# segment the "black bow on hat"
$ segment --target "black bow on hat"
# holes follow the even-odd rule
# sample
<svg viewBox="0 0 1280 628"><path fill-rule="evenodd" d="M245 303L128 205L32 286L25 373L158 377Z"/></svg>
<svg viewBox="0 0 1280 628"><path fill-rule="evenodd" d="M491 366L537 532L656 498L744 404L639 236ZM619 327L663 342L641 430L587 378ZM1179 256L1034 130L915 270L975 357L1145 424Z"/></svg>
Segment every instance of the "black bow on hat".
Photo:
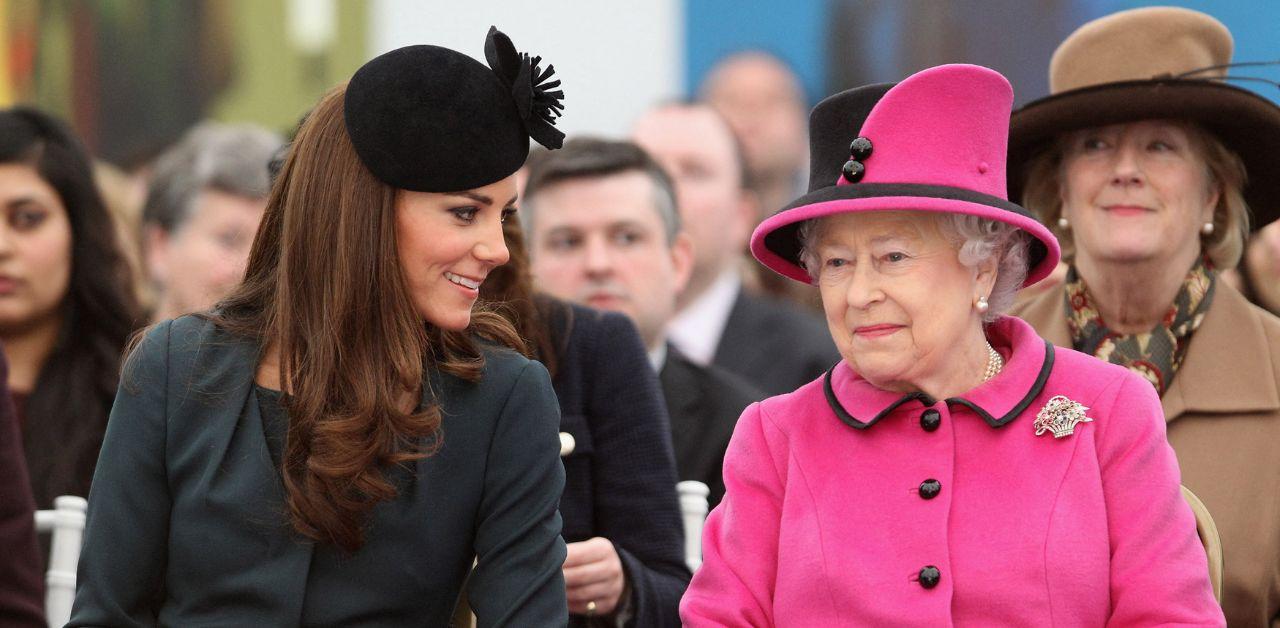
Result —
<svg viewBox="0 0 1280 628"><path fill-rule="evenodd" d="M559 86L559 80L550 80L554 69L539 70L540 58L517 52L509 37L491 27L484 46L490 67L451 49L428 45L407 46L378 56L359 69L348 84L344 100L344 120L349 137L362 163L379 179L396 188L430 192L453 192L477 188L501 180L514 173L527 159L530 137L549 148L559 148L565 135L553 126L563 110L563 91L548 91Z"/></svg>
<svg viewBox="0 0 1280 628"><path fill-rule="evenodd" d="M561 116L564 108L562 102L564 95L563 90L549 91L561 85L560 80L548 81L554 74L554 66L549 64L544 71L537 67L542 57L517 52L509 37L491 26L486 39L485 54L488 64L511 89L519 112L526 125L529 135L545 147L552 149L561 148L565 134L554 127L556 118Z"/></svg>

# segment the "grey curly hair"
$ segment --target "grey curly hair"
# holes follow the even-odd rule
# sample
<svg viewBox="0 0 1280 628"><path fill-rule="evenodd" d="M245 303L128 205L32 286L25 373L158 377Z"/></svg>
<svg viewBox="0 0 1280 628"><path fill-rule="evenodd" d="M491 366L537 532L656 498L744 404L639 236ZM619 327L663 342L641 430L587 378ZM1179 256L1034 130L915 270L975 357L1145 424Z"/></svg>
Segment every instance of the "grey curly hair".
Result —
<svg viewBox="0 0 1280 628"><path fill-rule="evenodd" d="M156 162L143 211L144 224L158 225L166 232L176 232L192 215L198 194L206 187L248 198L265 198L270 191L271 179L268 165L274 154L284 143L281 137L267 129L247 124L229 124L206 122L193 128L173 147L160 156Z"/></svg>
<svg viewBox="0 0 1280 628"><path fill-rule="evenodd" d="M1028 273L1030 236L1011 224L970 215L928 212L943 235L955 247L958 260L967 267L974 268L993 258L997 260L997 276L988 299L989 308L983 316L983 323L992 322L1010 309ZM819 268L819 260L813 246L821 236L823 218L806 220L799 229L801 248L800 260L814 282L818 281L814 269Z"/></svg>

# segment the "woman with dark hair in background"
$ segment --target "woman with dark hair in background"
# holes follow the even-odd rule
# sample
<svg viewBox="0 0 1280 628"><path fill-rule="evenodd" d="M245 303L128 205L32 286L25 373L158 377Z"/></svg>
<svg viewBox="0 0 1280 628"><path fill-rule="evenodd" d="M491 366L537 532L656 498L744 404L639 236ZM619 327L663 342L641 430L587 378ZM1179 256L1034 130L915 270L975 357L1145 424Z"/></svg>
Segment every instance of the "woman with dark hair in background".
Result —
<svg viewBox="0 0 1280 628"><path fill-rule="evenodd" d="M22 107L0 111L0 289L0 339L10 360L8 382L13 395L37 508L50 508L57 495L87 496L109 412L115 395L121 351L139 316L128 268L117 246L114 226L94 183L87 152L65 126L42 112Z"/></svg>
<svg viewBox="0 0 1280 628"><path fill-rule="evenodd" d="M502 303L533 354L550 368L562 416L560 430L571 438L564 460L566 483L560 505L569 555L564 567L571 626L604 625L648 627L679 626L678 604L691 576L683 558L683 532L676 492L677 479L668 418L657 376L650 364L639 333L625 314L601 312L534 293L522 230L516 220L503 225L512 260L492 274L481 293L485 299Z"/></svg>
<svg viewBox="0 0 1280 628"><path fill-rule="evenodd" d="M209 312L156 324L128 357L91 496L71 625L445 626L475 559L476 566L465 586L481 626L555 626L567 622L561 567L565 554L557 505L565 481L558 455L556 402L545 368L513 352L524 345L504 318L473 308L485 276L508 260L500 224L515 211L515 173L527 156L530 137L557 147L561 136L546 119L561 95L540 90L522 72L538 73L501 32L489 31L490 68L446 47L410 46L377 57L321 100L300 130L272 189L241 285Z"/></svg>

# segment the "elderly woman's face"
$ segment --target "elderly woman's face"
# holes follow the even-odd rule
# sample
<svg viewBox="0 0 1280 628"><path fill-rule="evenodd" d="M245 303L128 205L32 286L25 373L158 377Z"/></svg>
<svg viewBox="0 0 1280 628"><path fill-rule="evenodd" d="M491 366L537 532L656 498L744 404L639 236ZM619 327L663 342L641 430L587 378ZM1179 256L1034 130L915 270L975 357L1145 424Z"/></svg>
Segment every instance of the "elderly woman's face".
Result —
<svg viewBox="0 0 1280 628"><path fill-rule="evenodd" d="M1150 120L1083 130L1069 135L1062 167L1062 198L1064 215L1070 222L1077 254L1105 262L1143 262L1194 258L1200 247L1199 233L1203 224L1211 220L1219 196L1206 164L1186 128L1174 122Z"/></svg>
<svg viewBox="0 0 1280 628"><path fill-rule="evenodd" d="M147 258L150 275L160 287L161 294L158 315L166 317L207 309L230 292L243 277L251 246L266 205L266 198L251 198L208 188L197 193L190 215L170 233L156 225L148 230Z"/></svg>
<svg viewBox="0 0 1280 628"><path fill-rule="evenodd" d="M956 358L966 334L981 322L973 306L978 296L988 295L994 282L994 268L981 272L960 263L955 245L943 236L934 217L923 212L870 212L843 214L825 218L816 231L815 253L818 270L816 275L829 328L843 358L861 377L884 389L910 389L912 383L926 380L961 362Z"/></svg>

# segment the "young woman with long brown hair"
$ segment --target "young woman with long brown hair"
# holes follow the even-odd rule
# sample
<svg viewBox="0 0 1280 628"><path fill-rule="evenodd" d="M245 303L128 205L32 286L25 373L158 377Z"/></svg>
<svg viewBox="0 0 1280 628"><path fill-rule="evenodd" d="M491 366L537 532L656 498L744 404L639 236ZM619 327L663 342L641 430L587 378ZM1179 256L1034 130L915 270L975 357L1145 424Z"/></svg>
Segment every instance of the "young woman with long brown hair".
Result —
<svg viewBox="0 0 1280 628"><path fill-rule="evenodd" d="M467 586L480 625L559 625L566 621L558 502L565 478L558 457L558 413L546 369L514 352L523 345L508 322L473 307L485 275L508 260L501 224L515 209L514 173L527 155L529 135L555 147L560 137L547 122L558 101L527 78L539 75L500 32L490 31L490 69L452 50L416 45L379 56L321 100L302 125L271 193L242 285L210 312L159 324L132 350L111 419L91 500L72 625L198 624L257 625L445 625L475 557L478 562ZM472 128L455 128L462 111Z"/></svg>

